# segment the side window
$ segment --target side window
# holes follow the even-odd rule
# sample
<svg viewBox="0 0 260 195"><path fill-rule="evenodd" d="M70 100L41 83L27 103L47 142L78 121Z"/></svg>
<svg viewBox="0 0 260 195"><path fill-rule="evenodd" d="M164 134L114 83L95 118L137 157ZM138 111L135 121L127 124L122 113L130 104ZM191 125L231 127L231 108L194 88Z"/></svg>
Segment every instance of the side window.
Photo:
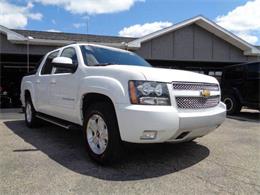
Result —
<svg viewBox="0 0 260 195"><path fill-rule="evenodd" d="M226 72L225 76L227 80L242 80L244 77L244 66L235 66L237 67L228 68L226 71Z"/></svg>
<svg viewBox="0 0 260 195"><path fill-rule="evenodd" d="M260 78L260 63L250 63L252 64L248 64L248 77L251 78Z"/></svg>
<svg viewBox="0 0 260 195"><path fill-rule="evenodd" d="M73 64L77 64L76 65L78 64L78 60L75 48L71 47L67 48L65 48L62 52L61 57L67 57L71 59L72 59ZM55 73L55 74L62 73L71 73L71 69L63 68L56 68Z"/></svg>
<svg viewBox="0 0 260 195"><path fill-rule="evenodd" d="M37 63L34 68L34 71L37 71L41 64L44 58L44 56L42 57L41 58Z"/></svg>
<svg viewBox="0 0 260 195"><path fill-rule="evenodd" d="M51 74L52 70L52 65L51 63L54 58L58 56L59 51L56 51L50 54L49 55L46 59L46 60L41 71L41 73L42 75Z"/></svg>

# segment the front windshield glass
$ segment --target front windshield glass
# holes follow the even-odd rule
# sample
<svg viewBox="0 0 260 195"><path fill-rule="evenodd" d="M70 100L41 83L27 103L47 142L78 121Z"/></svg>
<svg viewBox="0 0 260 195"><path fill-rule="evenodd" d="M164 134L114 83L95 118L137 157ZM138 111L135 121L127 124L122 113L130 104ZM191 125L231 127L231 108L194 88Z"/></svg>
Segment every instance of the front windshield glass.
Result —
<svg viewBox="0 0 260 195"><path fill-rule="evenodd" d="M88 45L82 45L81 48L82 53L85 64L89 66L109 65L118 64L123 65L127 65L142 66L151 67L151 65L142 58L135 54L135 53L122 50L112 49Z"/></svg>

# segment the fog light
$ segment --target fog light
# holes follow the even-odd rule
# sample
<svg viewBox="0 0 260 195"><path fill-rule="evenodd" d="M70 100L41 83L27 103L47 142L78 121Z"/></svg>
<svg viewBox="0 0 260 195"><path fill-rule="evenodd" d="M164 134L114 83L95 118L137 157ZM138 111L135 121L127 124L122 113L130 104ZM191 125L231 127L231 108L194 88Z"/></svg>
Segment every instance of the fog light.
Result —
<svg viewBox="0 0 260 195"><path fill-rule="evenodd" d="M140 137L140 139L145 140L150 140L155 139L157 135L157 131L146 130L142 133L144 134Z"/></svg>

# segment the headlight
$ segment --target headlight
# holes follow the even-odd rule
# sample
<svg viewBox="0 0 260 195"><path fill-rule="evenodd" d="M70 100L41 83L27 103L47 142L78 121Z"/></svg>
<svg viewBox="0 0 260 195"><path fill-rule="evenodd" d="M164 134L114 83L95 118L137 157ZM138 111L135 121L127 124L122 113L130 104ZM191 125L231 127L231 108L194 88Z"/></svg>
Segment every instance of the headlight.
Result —
<svg viewBox="0 0 260 195"><path fill-rule="evenodd" d="M159 82L143 81L129 81L129 90L130 102L133 104L152 105L171 105L170 100L168 88L166 83Z"/></svg>

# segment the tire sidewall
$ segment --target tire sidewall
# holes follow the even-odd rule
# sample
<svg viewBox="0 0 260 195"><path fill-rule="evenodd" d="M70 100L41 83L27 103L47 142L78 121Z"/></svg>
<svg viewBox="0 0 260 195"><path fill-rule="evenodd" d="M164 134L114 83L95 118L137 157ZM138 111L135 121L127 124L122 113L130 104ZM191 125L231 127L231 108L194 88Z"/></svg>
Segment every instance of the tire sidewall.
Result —
<svg viewBox="0 0 260 195"><path fill-rule="evenodd" d="M27 98L29 99L26 99L25 106L25 120L26 124L29 128L33 128L36 127L37 122L36 113L36 112L32 103L31 99ZM31 121L28 121L27 118L27 111L26 113L27 105L30 104L31 108Z"/></svg>
<svg viewBox="0 0 260 195"><path fill-rule="evenodd" d="M119 153L121 139L120 138L118 133L119 133L117 122L115 119L115 114L111 114L111 107L106 104L102 103L96 103L88 108L88 109L85 113L84 122L83 126L84 140L86 147L86 149L90 157L97 162L101 164L105 164L110 163L116 160L117 160L117 156L120 152ZM103 119L107 126L108 134L108 141L107 146L104 152L100 154L98 154L94 153L90 147L88 142L87 131L87 127L89 119L95 114L99 115ZM110 111L110 116L109 114Z"/></svg>
<svg viewBox="0 0 260 195"><path fill-rule="evenodd" d="M241 107L239 102L235 97L234 95L224 95L223 97L223 101L227 106L227 101L229 101L232 107L229 109L227 109L227 114L231 115L234 114L238 113L240 111Z"/></svg>

